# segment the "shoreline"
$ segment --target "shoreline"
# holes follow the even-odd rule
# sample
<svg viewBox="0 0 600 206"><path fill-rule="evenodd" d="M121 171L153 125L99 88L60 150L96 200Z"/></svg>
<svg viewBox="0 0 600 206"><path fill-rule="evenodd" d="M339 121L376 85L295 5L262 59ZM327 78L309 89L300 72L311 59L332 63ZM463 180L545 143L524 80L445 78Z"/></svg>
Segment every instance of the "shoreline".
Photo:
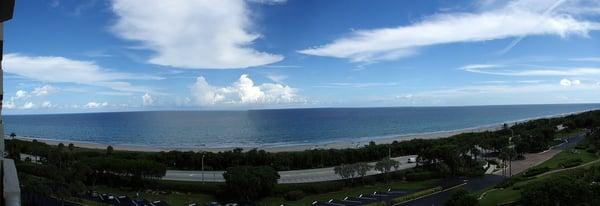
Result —
<svg viewBox="0 0 600 206"><path fill-rule="evenodd" d="M597 110L599 109L591 109L589 110L579 111L528 118L501 123L497 123L473 127L454 130L407 134L399 135L394 135L375 137L369 137L353 138L355 141L347 141L341 140L311 144L284 145L278 146L248 147L224 147L220 148L216 147L204 147L182 148L175 147L169 148L154 147L150 146L130 145L125 144L117 145L89 142L83 141L50 139L33 137L17 136L16 139L28 141L36 140L51 145L57 145L62 143L66 146L72 142L76 147L92 149L105 149L110 145L116 150L123 151L148 152L188 151L198 152L202 151L213 152L220 152L229 151L237 148L241 148L245 150L255 149L264 150L268 152L288 152L309 150L316 149L336 149L357 148L373 142L377 144L388 144L397 141L409 141L415 139L432 139L445 138L456 135L466 133L493 131L501 130L504 124L511 126L516 124L539 119L562 117ZM4 139L11 139L6 134Z"/></svg>

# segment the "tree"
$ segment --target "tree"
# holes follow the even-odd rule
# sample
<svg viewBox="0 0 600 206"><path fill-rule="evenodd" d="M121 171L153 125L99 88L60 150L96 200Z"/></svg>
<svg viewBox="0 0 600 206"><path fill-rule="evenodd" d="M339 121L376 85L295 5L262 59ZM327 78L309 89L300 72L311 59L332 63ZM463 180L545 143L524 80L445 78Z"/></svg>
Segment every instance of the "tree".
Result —
<svg viewBox="0 0 600 206"><path fill-rule="evenodd" d="M14 132L11 132L10 137L13 139L15 139L16 135Z"/></svg>
<svg viewBox="0 0 600 206"><path fill-rule="evenodd" d="M68 148L70 151L73 151L75 147L73 143L69 143Z"/></svg>
<svg viewBox="0 0 600 206"><path fill-rule="evenodd" d="M356 170L356 174L358 174L358 176L362 177L366 176L367 172L371 170L372 168L372 166L366 163L362 162L360 163L358 163L354 164L355 170Z"/></svg>
<svg viewBox="0 0 600 206"><path fill-rule="evenodd" d="M65 148L65 145L63 143L59 143L58 146L58 150L61 151Z"/></svg>
<svg viewBox="0 0 600 206"><path fill-rule="evenodd" d="M111 155L112 154L114 150L112 146L110 145L109 145L106 150L106 154L109 155Z"/></svg>
<svg viewBox="0 0 600 206"><path fill-rule="evenodd" d="M586 202L588 197L595 196L590 193L590 189L588 189L588 185L579 179L571 176L564 175L546 179L543 181L538 181L527 187L522 191L521 196L522 197L520 203L524 205L555 206L553 205L573 205L573 203L582 203Z"/></svg>
<svg viewBox="0 0 600 206"><path fill-rule="evenodd" d="M224 175L228 192L240 200L249 201L256 200L271 194L272 190L280 177L278 173L272 168L268 166L260 166L256 167L250 166L238 166L228 168Z"/></svg>
<svg viewBox="0 0 600 206"><path fill-rule="evenodd" d="M347 179L352 178L355 176L356 172L353 167L353 165L346 165L342 164L342 165L334 167L334 173L339 176L343 179Z"/></svg>
<svg viewBox="0 0 600 206"><path fill-rule="evenodd" d="M400 164L399 161L394 160L389 158L385 158L382 160L377 162L375 165L374 169L379 172L382 173L386 174L386 179L390 179L389 178L387 173L391 171L392 167L393 168L397 171Z"/></svg>
<svg viewBox="0 0 600 206"><path fill-rule="evenodd" d="M463 189L458 189L460 190L455 191L446 201L444 205L447 206L478 206L479 204L477 198L469 194L469 192Z"/></svg>
<svg viewBox="0 0 600 206"><path fill-rule="evenodd" d="M382 160L377 162L375 165L374 169L380 172L381 173L386 173L390 172L392 168L398 169L396 168L398 168L400 164L398 161L389 158L385 158Z"/></svg>

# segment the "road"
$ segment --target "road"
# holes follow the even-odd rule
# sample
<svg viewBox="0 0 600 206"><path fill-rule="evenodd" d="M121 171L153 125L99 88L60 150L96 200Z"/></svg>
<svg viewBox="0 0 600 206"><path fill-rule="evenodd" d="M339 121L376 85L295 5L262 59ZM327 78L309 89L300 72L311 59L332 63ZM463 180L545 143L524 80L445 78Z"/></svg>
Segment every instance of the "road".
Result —
<svg viewBox="0 0 600 206"><path fill-rule="evenodd" d="M513 161L513 175L517 174L529 168L537 165L549 159L561 151L572 148L580 141L585 138L585 134L581 133L568 139L566 143L560 145L541 153L527 154L525 160ZM472 192L481 190L488 187L498 184L506 178L498 174L486 175L482 177L469 178L466 184L461 187L458 187ZM402 206L412 206L423 205L432 206L443 205L444 201L457 189L453 189L439 193L426 197L402 204Z"/></svg>
<svg viewBox="0 0 600 206"><path fill-rule="evenodd" d="M320 182L325 181L338 180L341 178L334 173L334 167L330 167L326 168L310 169L301 170L279 171L280 178L277 182L281 184L300 183ZM225 182L223 175L224 171L195 171L173 170L167 170L166 175L161 179L165 180L188 181L201 182L199 181L214 182ZM402 170L415 167L415 163L408 163L408 159L412 157L416 157L416 155L409 155L411 156L406 156L391 158L398 161L401 163L397 170ZM367 171L367 176L379 174L376 170ZM375 162L370 163L370 165L374 166ZM392 171L396 171L394 168Z"/></svg>

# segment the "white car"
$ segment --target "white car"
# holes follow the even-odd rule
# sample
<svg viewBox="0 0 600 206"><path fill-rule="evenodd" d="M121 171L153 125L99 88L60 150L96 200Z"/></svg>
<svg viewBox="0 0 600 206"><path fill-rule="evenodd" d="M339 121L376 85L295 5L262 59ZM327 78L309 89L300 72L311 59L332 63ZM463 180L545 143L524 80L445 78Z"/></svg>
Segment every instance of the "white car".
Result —
<svg viewBox="0 0 600 206"><path fill-rule="evenodd" d="M408 163L416 163L416 157L412 157L408 159Z"/></svg>

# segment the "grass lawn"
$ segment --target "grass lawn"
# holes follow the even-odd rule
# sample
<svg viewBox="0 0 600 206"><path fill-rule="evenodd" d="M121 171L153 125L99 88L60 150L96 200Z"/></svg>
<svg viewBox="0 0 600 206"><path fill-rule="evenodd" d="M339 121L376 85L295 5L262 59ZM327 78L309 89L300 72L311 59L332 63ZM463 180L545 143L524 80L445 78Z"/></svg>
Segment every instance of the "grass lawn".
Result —
<svg viewBox="0 0 600 206"><path fill-rule="evenodd" d="M570 159L574 159L577 158L582 160L582 164L584 164L592 161L598 159L598 156L593 153L587 152L586 150L572 149L568 149L570 150L565 150L559 153L550 159L535 167L547 167L551 169L549 170L561 169L561 163L565 162Z"/></svg>
<svg viewBox="0 0 600 206"><path fill-rule="evenodd" d="M572 137L584 131L584 129L575 129L575 130L568 132L563 131L556 134L555 133L555 138L559 138L562 139Z"/></svg>
<svg viewBox="0 0 600 206"><path fill-rule="evenodd" d="M256 205L261 206L276 206L280 205L284 203L291 206L302 205L309 205L315 201L327 201L330 199L342 199L348 196L357 196L363 194L372 193L376 191L385 191L389 188L399 189L416 190L420 190L435 187L439 180L435 179L436 180L431 180L411 182L397 182L389 184L378 183L378 184L355 187L349 188L345 188L339 191L321 194L313 195L308 195L300 200L294 201L287 201L280 197L273 197L265 198L257 203Z"/></svg>
<svg viewBox="0 0 600 206"><path fill-rule="evenodd" d="M139 192L139 196L150 201L154 201L159 200L164 201L172 205L186 205L192 203L202 204L211 202L215 201L214 197L210 195L195 193L177 193L175 192L167 194L156 194L143 192ZM126 190L120 190L122 189L100 186L95 189L100 193L109 193L115 195L126 195L132 198L136 198L136 191Z"/></svg>
<svg viewBox="0 0 600 206"><path fill-rule="evenodd" d="M496 205L502 203L512 202L517 200L521 197L521 192L520 188L523 188L532 183L539 181L543 181L547 178L551 178L555 176L564 174L570 172L569 170L547 175L542 177L527 179L516 183L512 186L507 188L502 189L498 189L488 192L485 197L479 200L480 206L491 206ZM555 156L549 160L537 166L537 167L541 167L546 166L552 169L560 169L560 164L561 162L570 158L577 157L581 158L583 160L583 164L598 159L596 155L582 150L578 153L574 153L567 151L563 151ZM584 167L589 167L597 165L600 165L600 162L592 164ZM490 188L483 190L487 192ZM483 193L483 191L478 194L479 195Z"/></svg>
<svg viewBox="0 0 600 206"><path fill-rule="evenodd" d="M512 202L520 199L520 190L513 190L512 188L508 188L506 189L498 189L487 193L485 197L479 201L480 205L483 206L495 206L500 203L503 203Z"/></svg>

